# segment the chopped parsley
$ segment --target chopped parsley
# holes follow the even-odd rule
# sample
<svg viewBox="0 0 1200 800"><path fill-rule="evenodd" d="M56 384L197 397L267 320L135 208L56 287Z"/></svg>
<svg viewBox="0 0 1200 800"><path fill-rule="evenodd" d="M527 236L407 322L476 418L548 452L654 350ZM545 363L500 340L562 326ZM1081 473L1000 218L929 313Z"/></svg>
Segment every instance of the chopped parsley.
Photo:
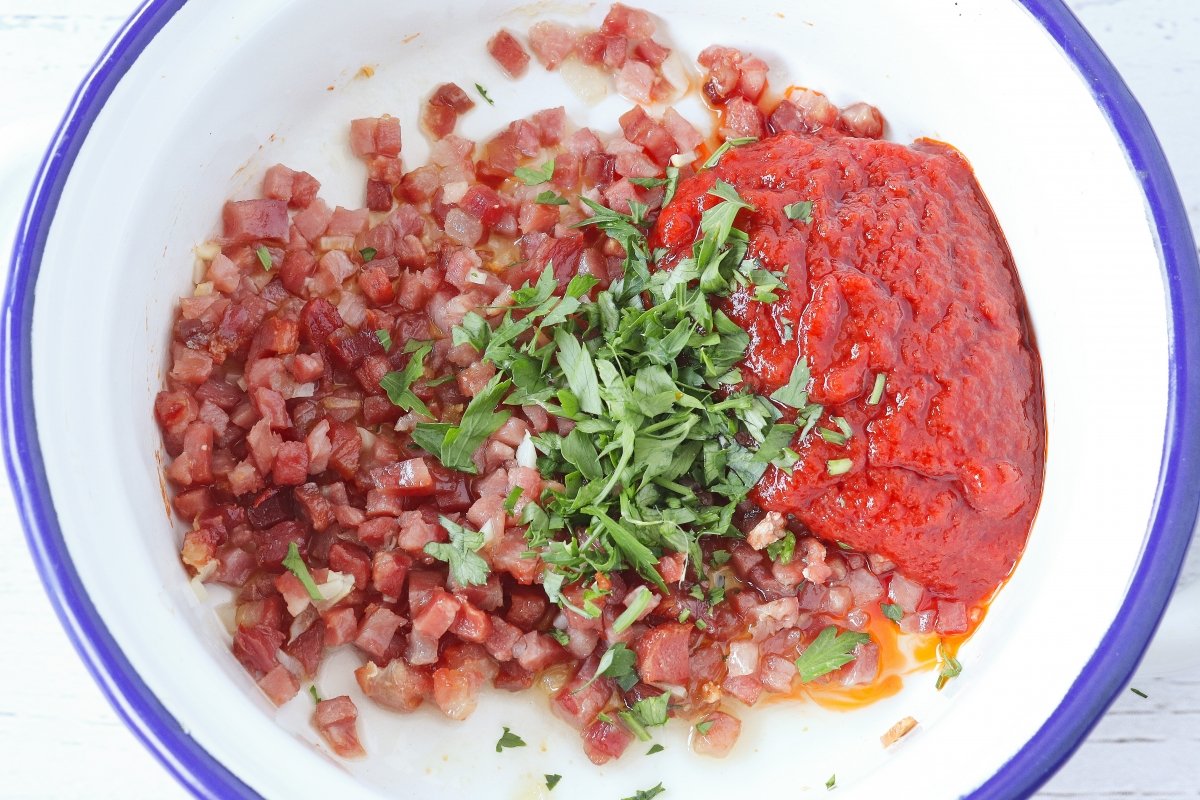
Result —
<svg viewBox="0 0 1200 800"><path fill-rule="evenodd" d="M562 485L522 509L528 547L547 564L543 586L550 600L566 608L560 587L628 568L666 592L657 564L665 554L683 553L690 571L703 578L702 537L739 535L732 523L736 509L771 464L789 469L798 456L788 447L799 425L779 424L783 412L769 400L737 386L736 366L744 356L750 337L711 301L744 285L747 273L766 283L771 273L743 269L749 237L735 227L738 213L752 208L729 183L718 181L708 193L715 201L701 213L699 240L673 270L653 270L643 204L624 215L585 198L580 201L592 215L575 225L595 227L620 244L626 253L623 276L599 292L592 276L575 276L562 293L549 265L536 280L512 292L512 306L491 321L472 311L453 332L454 344L469 343L499 370L486 391L471 401L459 424L418 423L413 441L451 468L474 474L471 454L508 416L505 406L532 405L575 424L569 434L546 431L534 437L540 474ZM819 407L804 407L805 428L814 426Z"/></svg>
<svg viewBox="0 0 1200 800"><path fill-rule="evenodd" d="M556 642L565 647L569 644L570 638L567 632L558 628L552 628L548 633Z"/></svg>
<svg viewBox="0 0 1200 800"><path fill-rule="evenodd" d="M386 393L391 403L408 411L431 417L432 413L411 389L411 385L424 374L424 361L432 349L431 345L425 344L412 353L404 369L387 373L380 381L379 385ZM390 349L390 337L385 330L381 332L388 336L386 344L380 335L381 331L377 331L376 335L385 349Z"/></svg>
<svg viewBox="0 0 1200 800"><path fill-rule="evenodd" d="M482 98L484 100L490 105L495 105L494 100L489 95L485 87L478 83L475 83L474 86L476 90Z"/></svg>
<svg viewBox="0 0 1200 800"><path fill-rule="evenodd" d="M724 154L734 147L752 143L757 141L757 137L740 137L738 138L728 139L719 146L700 167L701 170L710 169L716 166Z"/></svg>
<svg viewBox="0 0 1200 800"><path fill-rule="evenodd" d="M506 513L511 514L515 511L516 506L520 499L523 493L523 487L519 486L515 486L508 494L505 499L503 506Z"/></svg>
<svg viewBox="0 0 1200 800"><path fill-rule="evenodd" d="M270 271L273 266L273 260L266 246L260 245L255 252L260 263L265 271Z"/></svg>
<svg viewBox="0 0 1200 800"><path fill-rule="evenodd" d="M538 204L553 205L568 205L568 199L550 190L546 190L539 193L533 201Z"/></svg>
<svg viewBox="0 0 1200 800"><path fill-rule="evenodd" d="M372 261L377 254L377 250L375 248L367 247L359 251L364 263Z"/></svg>
<svg viewBox="0 0 1200 800"><path fill-rule="evenodd" d="M794 556L796 541L794 533L789 531L780 539L768 545L766 549L769 557L772 561L785 565L789 564Z"/></svg>
<svg viewBox="0 0 1200 800"><path fill-rule="evenodd" d="M845 665L855 659L854 650L860 644L865 644L871 640L868 634L850 631L839 632L835 626L831 625L823 629L818 635L801 653L795 662L802 683L808 683Z"/></svg>
<svg viewBox="0 0 1200 800"><path fill-rule="evenodd" d="M538 168L522 167L518 167L513 171L513 175L523 183L528 186L535 186L547 182L552 178L555 167L555 159L552 158Z"/></svg>
<svg viewBox="0 0 1200 800"><path fill-rule="evenodd" d="M706 736L716 722L713 720L705 720L696 724L695 727L696 732L702 736Z"/></svg>
<svg viewBox="0 0 1200 800"><path fill-rule="evenodd" d="M282 565L291 572L301 582L311 599L316 602L320 602L325 599L313 579L305 563L300 555L297 543L293 540L288 546L286 557L282 560Z"/></svg>
<svg viewBox="0 0 1200 800"><path fill-rule="evenodd" d="M309 692L313 700L314 704L319 703L323 701L323 699L320 695L315 684L311 684L309 688Z"/></svg>
<svg viewBox="0 0 1200 800"><path fill-rule="evenodd" d="M834 774L826 781L825 786L828 790L833 790L836 786L836 774Z"/></svg>
<svg viewBox="0 0 1200 800"><path fill-rule="evenodd" d="M624 800L651 800L666 791L661 782L650 789L638 790L633 796L621 799Z"/></svg>
<svg viewBox="0 0 1200 800"><path fill-rule="evenodd" d="M882 372L876 374L873 387L870 395L867 401L868 405L877 405L882 399L886 383L887 374Z"/></svg>
<svg viewBox="0 0 1200 800"><path fill-rule="evenodd" d="M962 670L962 664L953 656L946 654L934 688L941 690L947 681L961 674Z"/></svg>
<svg viewBox="0 0 1200 800"><path fill-rule="evenodd" d="M711 560L714 565L719 566L726 564L731 559L731 554L726 550L721 549L719 550L714 550L710 555Z"/></svg>
<svg viewBox="0 0 1200 800"><path fill-rule="evenodd" d="M655 596L645 585L637 587L626 600L627 608L613 621L612 631L619 633L624 631L637 621L650 605Z"/></svg>
<svg viewBox="0 0 1200 800"><path fill-rule="evenodd" d="M477 554L485 542L483 533L471 530L456 523L444 516L440 516L439 521L449 534L450 542L428 542L423 549L425 553L448 564L450 576L458 586L485 585L490 571L487 562Z"/></svg>
<svg viewBox="0 0 1200 800"><path fill-rule="evenodd" d="M886 603L882 603L880 608L885 617L895 622L899 623L903 617L903 610L898 604Z"/></svg>
<svg viewBox="0 0 1200 800"><path fill-rule="evenodd" d="M412 435L413 441L428 452L438 457L442 464L448 468L471 474L477 474L477 469L472 459L473 452L490 436L498 430L512 414L506 410L498 410L501 400L509 390L510 383L497 374L488 383L468 404L459 423L418 423Z"/></svg>
<svg viewBox="0 0 1200 800"><path fill-rule="evenodd" d="M1142 698L1147 700L1148 696L1145 692L1134 687L1130 687L1130 691Z"/></svg>
<svg viewBox="0 0 1200 800"><path fill-rule="evenodd" d="M497 742L495 749L497 753L501 753L503 749L521 747L527 746L525 741L519 736L515 734L506 726L504 726L502 735Z"/></svg>
<svg viewBox="0 0 1200 800"><path fill-rule="evenodd" d="M645 188L653 188L667 184L667 178L643 177L634 177L628 179L630 183Z"/></svg>
<svg viewBox="0 0 1200 800"><path fill-rule="evenodd" d="M558 784L561 780L562 776L558 774L545 774L544 777L547 790L552 791Z"/></svg>
<svg viewBox="0 0 1200 800"><path fill-rule="evenodd" d="M390 332L384 329L376 329L375 334L376 338L387 353L391 351L392 343Z"/></svg>
<svg viewBox="0 0 1200 800"><path fill-rule="evenodd" d="M613 678L624 691L631 689L639 680L635 669L636 665L636 655L623 643L617 643L608 648L601 658L593 676L577 691L581 691L602 676Z"/></svg>
<svg viewBox="0 0 1200 800"><path fill-rule="evenodd" d="M844 474L850 471L853 467L853 459L843 458L841 459L831 459L826 462L827 473L831 476L836 476Z"/></svg>
<svg viewBox="0 0 1200 800"><path fill-rule="evenodd" d="M804 223L811 223L813 207L813 201L801 201L783 206L784 215L790 220L797 220Z"/></svg>
<svg viewBox="0 0 1200 800"><path fill-rule="evenodd" d="M656 743L651 746L647 751L646 755L652 755L661 752L665 749L661 744Z"/></svg>

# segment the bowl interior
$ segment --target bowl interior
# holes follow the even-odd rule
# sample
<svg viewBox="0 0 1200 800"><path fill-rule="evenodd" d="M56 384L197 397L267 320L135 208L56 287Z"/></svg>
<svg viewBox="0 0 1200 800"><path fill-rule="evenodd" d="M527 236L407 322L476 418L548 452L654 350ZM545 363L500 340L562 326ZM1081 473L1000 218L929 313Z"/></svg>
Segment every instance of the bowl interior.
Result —
<svg viewBox="0 0 1200 800"><path fill-rule="evenodd" d="M359 702L368 760L344 765L314 752L307 693L276 712L228 652L225 628L189 588L177 554L181 531L166 514L152 404L162 378L175 299L190 289L194 247L213 234L224 198L253 196L264 168L280 161L318 176L328 202L361 206L363 171L346 144L348 119L390 113L402 118L407 163L421 163L427 151L415 120L422 97L440 81L486 85L497 105L480 105L462 120L459 133L481 139L510 119L561 103L577 123L611 131L628 103L615 95L592 107L535 65L520 83L505 79L486 55L483 42L502 25L521 32L543 15L595 26L606 6L449 0L434 5L353 0L339 4L336 20L321 0L194 0L179 11L134 64L96 120L67 182L42 261L33 319L34 396L47 477L72 561L99 613L137 671L185 730L250 786L270 797L359 788L365 795L446 796L538 797L545 773L560 773L571 797L618 798L663 781L677 798L722 785L821 791L832 772L848 796L959 796L984 782L1030 738L1056 707L1114 619L1137 563L1156 490L1168 394L1167 329L1159 255L1139 184L1086 83L1039 24L1017 3L962 4L695 2L652 0L640 3L665 19L666 37L688 60L711 42L743 47L769 61L773 86L804 85L823 90L837 103L865 100L881 107L898 141L924 136L951 142L969 157L1011 243L1035 325L1045 372L1049 442L1045 496L1026 554L977 635L962 649L963 677L936 693L930 673L911 674L899 694L854 712L830 712L807 703L777 702L745 712L742 740L726 762L691 757L680 725L658 736L668 749L650 759L636 753L600 769L586 761L573 730L549 715L545 695L488 693L473 718L460 724L426 711L400 718ZM343 652L317 680L325 697L344 692L361 700L350 673L355 659ZM895 720L912 715L920 731L885 753L878 738ZM519 732L531 746L495 754L501 724ZM1136 416L1109 391L1119 374L1122 386L1138 386ZM1123 420L1135 420L1137 433L1111 434ZM698 123L710 119L694 100L688 115Z"/></svg>

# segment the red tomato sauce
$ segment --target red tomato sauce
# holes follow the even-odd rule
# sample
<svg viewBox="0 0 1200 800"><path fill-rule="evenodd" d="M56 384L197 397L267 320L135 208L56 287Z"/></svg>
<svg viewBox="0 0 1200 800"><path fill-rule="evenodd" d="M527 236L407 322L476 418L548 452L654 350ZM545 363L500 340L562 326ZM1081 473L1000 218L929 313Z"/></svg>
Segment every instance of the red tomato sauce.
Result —
<svg viewBox="0 0 1200 800"><path fill-rule="evenodd" d="M703 210L718 201L707 193L717 179L729 182L756 210L740 212L736 225L750 235L749 253L765 268L785 275L786 289L773 304L757 302L743 289L726 301L725 312L751 335L742 377L753 391L766 395L786 384L798 357L806 358L811 371L809 400L823 405L822 426L833 416L843 416L855 432L843 447L811 434L792 443L801 457L791 474L771 467L752 495L762 509L792 514L818 536L892 559L902 572L940 595L970 602L982 599L1009 574L1025 543L1040 498L1045 450L1044 412L1040 368L1013 262L1000 228L965 159L952 147L925 139L910 147L828 131L813 135L783 133L728 151L717 166L684 181L657 221L653 244L667 248L666 264L690 252ZM812 200L811 220L788 219L784 206ZM854 465L844 474L830 476L827 461L850 458ZM887 374L880 402L868 402L878 374Z"/></svg>

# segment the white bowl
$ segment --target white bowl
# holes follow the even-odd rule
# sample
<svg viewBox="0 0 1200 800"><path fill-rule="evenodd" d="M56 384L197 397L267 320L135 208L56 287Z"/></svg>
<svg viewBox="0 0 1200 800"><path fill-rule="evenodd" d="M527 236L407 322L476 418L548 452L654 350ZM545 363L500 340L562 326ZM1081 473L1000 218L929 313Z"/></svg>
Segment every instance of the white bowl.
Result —
<svg viewBox="0 0 1200 800"><path fill-rule="evenodd" d="M724 762L691 756L677 728L665 734L666 752L594 768L539 694L488 694L471 720L458 724L429 713L397 718L360 703L369 759L347 765L317 754L303 696L277 714L227 652L225 631L192 593L178 560L178 532L165 510L151 407L162 377L174 300L189 287L193 247L212 233L224 198L252 193L265 166L281 161L316 174L330 200L359 205L362 175L345 142L348 119L388 112L403 118L409 164L425 157L414 116L434 81L482 82L497 101L465 117L465 135L476 137L537 108L564 103L577 121L611 130L625 102L614 98L587 108L553 75L535 69L519 84L504 79L485 54L484 42L501 24L523 31L539 15L596 23L606 10L598 5L447 0L440 3L296 0L153 0L133 17L80 90L43 164L17 243L4 323L4 422L10 470L34 554L64 624L99 683L142 740L198 796L537 797L544 772L564 775L557 797L616 799L663 780L671 797L705 796L734 787L756 794L821 795L832 772L842 797L1014 797L1028 795L1069 755L1129 676L1165 605L1195 519L1200 480L1200 275L1181 204L1161 151L1136 103L1097 48L1058 0L941 3L646 0L685 55L713 42L747 48L770 61L774 83L816 86L840 103L863 99L881 106L898 141L930 135L966 152L1009 238L1029 303L1044 363L1049 443L1044 500L1026 553L980 629L960 653L965 673L939 694L929 673L911 675L900 694L856 712L833 713L800 703L775 703L747 712L739 748ZM906 714L921 724L902 744L884 752L878 735ZM498 755L492 749L503 723L518 731L532 746ZM345 669L321 679L325 694L357 690ZM354 77L368 63L374 78Z"/></svg>

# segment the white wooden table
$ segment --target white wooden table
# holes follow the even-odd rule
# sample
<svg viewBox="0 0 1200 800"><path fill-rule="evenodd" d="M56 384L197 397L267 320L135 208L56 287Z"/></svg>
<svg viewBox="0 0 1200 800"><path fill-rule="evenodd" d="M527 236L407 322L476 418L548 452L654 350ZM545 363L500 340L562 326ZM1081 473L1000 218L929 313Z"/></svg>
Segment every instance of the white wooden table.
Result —
<svg viewBox="0 0 1200 800"><path fill-rule="evenodd" d="M183 798L185 793L123 727L91 681L55 619L26 551L6 483L0 492L0 618L5 644L0 664L0 796L25 800ZM11 230L38 157L75 86L134 4L136 0L0 0L0 244L6 266ZM1159 678L1143 670L1132 683L1150 696L1147 700L1124 692L1071 762L1037 796L1046 798L1163 798L1200 797L1200 672ZM1200 126L1200 3L1196 0L1068 0L1070 4L1117 65L1148 112L1171 160L1196 232L1200 232L1200 156L1194 141ZM1188 571L1196 573L1200 559L1194 551Z"/></svg>

